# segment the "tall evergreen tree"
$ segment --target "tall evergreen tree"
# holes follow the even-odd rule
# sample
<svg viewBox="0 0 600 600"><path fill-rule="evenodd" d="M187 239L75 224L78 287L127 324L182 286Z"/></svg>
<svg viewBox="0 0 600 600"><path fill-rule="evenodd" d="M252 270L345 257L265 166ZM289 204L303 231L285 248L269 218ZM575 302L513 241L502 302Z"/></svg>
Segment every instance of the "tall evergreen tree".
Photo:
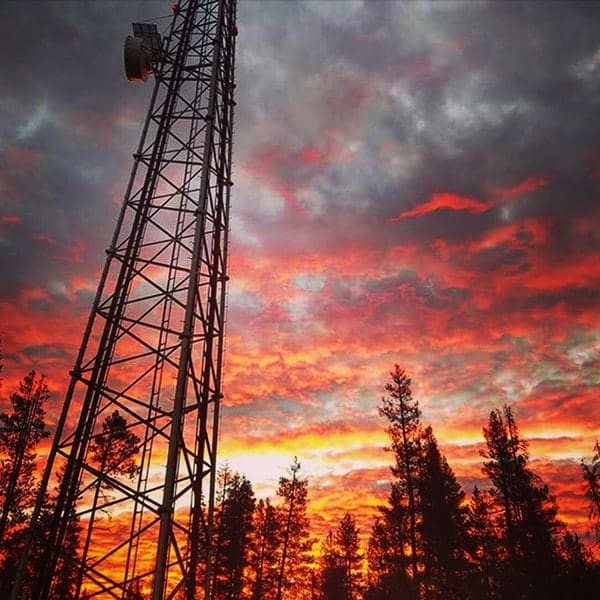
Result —
<svg viewBox="0 0 600 600"><path fill-rule="evenodd" d="M566 531L558 544L561 584L557 596L563 598L587 598L592 591L600 590L600 563L595 561L592 553L581 541L577 535Z"/></svg>
<svg viewBox="0 0 600 600"><path fill-rule="evenodd" d="M354 518L350 513L346 513L340 522L335 532L330 531L323 544L321 564L321 588L323 600L355 600L359 597L360 583L360 564L362 559L358 536L359 532Z"/></svg>
<svg viewBox="0 0 600 600"><path fill-rule="evenodd" d="M135 461L140 448L140 439L131 428L124 417L116 410L102 422L101 430L94 437L90 445L88 460L97 467L98 471L106 477L115 479L122 477L133 480L139 472L139 467ZM92 502L94 506L104 503L109 506L110 502L108 491L114 488L111 480L105 478L103 484L95 488ZM85 562L89 550L95 523L93 519L90 520L82 547L82 557ZM106 507L103 511L108 519L112 518ZM76 593L78 597L81 592L79 580ZM96 520L99 521L98 517L100 513L96 511Z"/></svg>
<svg viewBox="0 0 600 600"><path fill-rule="evenodd" d="M268 498L259 500L256 506L253 520L254 526L250 546L250 600L275 600L277 593L277 587L279 571L279 559L283 539L281 511L276 510Z"/></svg>
<svg viewBox="0 0 600 600"><path fill-rule="evenodd" d="M254 527L252 519L255 506L255 499L251 483L245 476L232 472L227 468L220 472L221 486L220 499L215 512L215 527L213 537L212 599L217 600L240 600L245 586L245 571L249 561L250 540Z"/></svg>
<svg viewBox="0 0 600 600"><path fill-rule="evenodd" d="M403 493L396 484L392 481L388 505L380 507L380 516L376 518L368 543L367 556L368 561L367 588L365 596L366 600L394 600L398 598L412 599L417 597L413 581L409 574L410 558L405 551L409 539L408 512L403 499Z"/></svg>
<svg viewBox="0 0 600 600"><path fill-rule="evenodd" d="M360 588L360 565L362 558L359 541L359 531L356 525L356 520L350 513L346 513L340 522L335 533L335 541L339 550L339 554L344 575L344 585L345 595L343 596L344 600L354 600L358 597L358 593Z"/></svg>
<svg viewBox="0 0 600 600"><path fill-rule="evenodd" d="M408 548L410 559L413 587L418 590L418 579L419 575L418 562L417 529L418 522L417 509L417 483L421 453L421 413L417 401L412 398L411 381L406 374L405 370L396 365L391 373L392 382L385 385L388 396L383 398L379 410L380 414L388 420L389 424L387 431L391 440L391 448L395 458L395 464L391 469L395 480L396 492L395 497L403 506L408 519Z"/></svg>
<svg viewBox="0 0 600 600"><path fill-rule="evenodd" d="M471 583L474 597L489 600L496 600L499 596L499 589L501 578L500 567L505 557L501 554L503 550L498 530L494 525L493 516L493 500L488 492L482 491L475 487L469 507L468 522L470 533L470 544L469 552L474 571Z"/></svg>
<svg viewBox="0 0 600 600"><path fill-rule="evenodd" d="M598 541L600 541L600 445L597 440L594 448L594 452L591 463L588 465L582 460L581 464L585 486L585 494L589 502L589 518L593 521Z"/></svg>
<svg viewBox="0 0 600 600"><path fill-rule="evenodd" d="M423 435L423 454L418 482L418 510L421 516L419 528L423 567L422 595L429 600L464 600L470 597L472 569L468 559L469 538L467 519L468 510L465 504L465 495L446 459L441 453L431 427L427 427Z"/></svg>
<svg viewBox="0 0 600 600"><path fill-rule="evenodd" d="M3 512L3 539L0 545L0 597L8 597L28 532L25 525L36 498L38 483L35 473L35 450L40 441L49 435L45 422L44 404L50 398L45 377L36 377L35 371L31 371L21 382L18 393L11 395L13 411L10 415L3 413L0 417L1 427L0 436L1 452L7 457L1 464L0 471ZM76 597L74 568L70 560L77 552L79 541L79 525L74 519L68 530L64 545L64 557L58 563L51 593L52 600L72 600ZM38 525L39 529L30 552L30 558L25 567L24 588L35 597L35 575L38 571L43 554L42 540L46 537L55 502L48 494L43 504Z"/></svg>
<svg viewBox="0 0 600 600"><path fill-rule="evenodd" d="M330 530L321 545L320 570L320 600L346 600L347 598L344 583L344 568L341 561L338 547L335 541L333 531Z"/></svg>
<svg viewBox="0 0 600 600"><path fill-rule="evenodd" d="M116 409L112 414L105 419L100 433L96 435L90 445L91 461L98 465L98 470L106 475L117 476L122 476L132 479L138 474L139 468L136 462L136 456L139 452L140 439L129 427L127 421ZM110 488L110 482L104 486Z"/></svg>
<svg viewBox="0 0 600 600"><path fill-rule="evenodd" d="M6 535L3 544L0 566L0 598L8 598L12 588L28 532L26 527L10 528ZM25 565L25 571L23 579L23 591L30 597L36 597L35 583L37 573L43 557L44 546L42 541L48 529L52 508L51 502L47 498L43 506L37 530L29 554L29 559Z"/></svg>
<svg viewBox="0 0 600 600"><path fill-rule="evenodd" d="M412 398L411 381L397 364L391 374L392 382L386 385L387 397L383 398L379 413L389 422L388 431L395 460L392 470L391 492L386 506L380 508L380 516L374 525L368 548L369 573L367 599L389 598L463 600L476 596L472 593L475 573L472 562L473 542L470 536L467 506L464 493L445 457L440 450L431 427L423 428L418 403Z"/></svg>
<svg viewBox="0 0 600 600"><path fill-rule="evenodd" d="M81 529L78 518L71 514L62 547L62 555L58 561L54 576L50 595L53 600L73 600L77 599L78 567L74 561L79 551Z"/></svg>
<svg viewBox="0 0 600 600"><path fill-rule="evenodd" d="M19 384L19 391L11 395L12 413L0 413L0 454L3 458L0 462L0 507L2 511L0 515L0 597L8 597L25 540L27 520L35 502L38 484L35 474L37 445L49 435L45 422L45 404L50 396L44 376L37 377L35 371L30 371ZM35 557L27 566L28 570L25 580L25 587L30 586L36 566ZM38 545L31 550L34 557L41 556L42 547Z"/></svg>
<svg viewBox="0 0 600 600"><path fill-rule="evenodd" d="M49 435L45 420L45 404L50 396L44 375L37 378L35 371L30 371L19 384L19 391L10 396L12 412L0 414L0 454L3 458L0 462L0 547L9 529L23 525L27 521L28 512L35 501L37 482L35 475L37 445Z"/></svg>
<svg viewBox="0 0 600 600"><path fill-rule="evenodd" d="M79 518L74 514L76 510L72 509L62 546L63 552L57 563L52 584L50 595L54 600L73 600L78 597L79 564L75 562L80 550L80 536L81 528ZM43 511L41 523L41 528L50 529L51 517L54 513L56 498L46 501ZM64 465L57 475L58 485L54 492L58 494L60 483L64 475Z"/></svg>
<svg viewBox="0 0 600 600"><path fill-rule="evenodd" d="M520 439L517 425L510 407L506 405L503 410L494 410L490 415L488 427L483 427L487 449L481 453L487 460L484 464L484 471L493 485L491 493L499 512L496 524L501 532L506 557L501 598L519 599L556 598L557 556L557 543L562 524L557 520L557 506L547 487L528 466L529 459L526 442Z"/></svg>
<svg viewBox="0 0 600 600"><path fill-rule="evenodd" d="M310 580L309 567L310 558L309 554L313 542L309 536L309 521L306 515L308 496L308 479L297 477L301 466L296 457L290 468L291 477L280 477L277 494L281 500L280 506L282 523L282 546L279 567L276 600L300 600L308 595L306 582Z"/></svg>

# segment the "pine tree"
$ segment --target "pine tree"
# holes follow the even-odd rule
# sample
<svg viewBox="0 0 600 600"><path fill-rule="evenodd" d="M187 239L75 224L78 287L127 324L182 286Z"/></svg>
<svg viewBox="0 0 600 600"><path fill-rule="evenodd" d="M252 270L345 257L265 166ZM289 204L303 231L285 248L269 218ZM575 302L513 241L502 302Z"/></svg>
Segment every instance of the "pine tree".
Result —
<svg viewBox="0 0 600 600"><path fill-rule="evenodd" d="M74 516L73 511L69 520L62 546L62 554L57 563L52 584L51 597L55 600L75 600L77 597L78 569L77 563L74 562L78 554L80 542L80 533L81 529L78 518Z"/></svg>
<svg viewBox="0 0 600 600"><path fill-rule="evenodd" d="M110 497L107 492L115 487L111 480L121 477L133 480L139 472L139 467L136 462L136 457L139 452L140 439L131 429L126 419L116 410L103 421L100 432L96 434L90 444L88 459L104 476L103 482L94 491L92 505L100 507L104 503L102 511L108 519L112 518L108 508L110 504ZM94 527L98 527L95 522L100 520L97 511L95 521L90 519L81 552L83 561L87 559ZM79 581L76 592L77 597L81 592Z"/></svg>
<svg viewBox="0 0 600 600"><path fill-rule="evenodd" d="M355 518L351 514L346 513L339 524L335 534L335 541L339 549L340 557L344 575L344 587L345 593L344 600L353 600L358 597L360 574L360 565L362 558L359 542L359 531L357 527Z"/></svg>
<svg viewBox="0 0 600 600"><path fill-rule="evenodd" d="M448 600L464 600L470 596L470 579L472 570L468 560L469 539L465 495L446 459L441 453L431 427L427 427L422 440L423 454L418 482L418 510L420 514L419 536L423 559L423 595L429 600L439 599Z"/></svg>
<svg viewBox="0 0 600 600"><path fill-rule="evenodd" d="M487 460L484 464L484 471L493 485L491 493L499 512L496 524L500 531L506 557L501 598L556 598L557 556L557 537L561 530L561 524L557 518L557 506L547 487L528 466L529 459L526 442L520 439L515 419L509 406L505 406L503 411L492 411L488 426L484 430L487 448L482 454Z"/></svg>
<svg viewBox="0 0 600 600"><path fill-rule="evenodd" d="M50 396L44 376L37 377L35 371L30 371L19 384L19 391L11 395L12 413L0 413L0 454L3 458L0 462L0 506L2 510L0 517L0 597L8 597L17 568L21 552L25 542L27 520L35 502L38 484L35 475L37 445L50 434L45 425L45 412L44 405ZM27 565L28 573L24 586L30 585L38 562L34 559ZM33 556L41 556L42 549L38 545L32 549Z"/></svg>
<svg viewBox="0 0 600 600"><path fill-rule="evenodd" d="M37 377L35 371L31 371L20 383L18 392L11 395L12 413L0 413L0 454L3 458L0 462L0 550L2 541L11 528L22 526L26 521L35 499L37 480L35 476L36 458L36 450L39 443L50 434L45 423L45 412L44 405L50 397L45 376Z"/></svg>
<svg viewBox="0 0 600 600"><path fill-rule="evenodd" d="M420 582L420 549L418 536L420 521L418 487L422 456L422 442L421 413L417 402L412 397L411 382L403 369L396 365L390 374L393 381L385 386L388 396L383 398L378 412L390 422L387 431L391 440L390 450L394 453L395 464L391 468L393 478L388 504L380 508L381 516L373 530L369 544L369 567L375 570L369 580L369 593L371 597L385 597L389 594L405 593L407 598L418 598Z"/></svg>
<svg viewBox="0 0 600 600"><path fill-rule="evenodd" d="M279 569L279 558L282 546L283 536L283 527L281 515L267 498L259 500L254 513L253 524L254 522L253 534L250 544L250 596L251 600L272 600L276 597Z"/></svg>
<svg viewBox="0 0 600 600"><path fill-rule="evenodd" d="M418 563L417 528L417 482L421 452L421 412L417 402L412 398L411 382L403 369L396 365L391 373L392 383L386 384L385 388L389 395L383 398L379 411L390 423L387 431L391 439L391 449L395 457L395 464L391 469L395 479L396 497L406 508L409 529L408 544L411 568L411 575L414 589L418 589L418 578L419 574Z"/></svg>
<svg viewBox="0 0 600 600"><path fill-rule="evenodd" d="M11 459L11 463L6 459L2 463L1 476L6 486L2 485L3 498L4 536L2 547L0 570L0 597L8 597L28 532L25 524L35 501L38 484L35 475L35 450L40 441L49 435L45 425L45 415L44 404L50 396L44 376L38 378L32 370L20 384L19 391L11 397L14 413L0 415L2 426L0 437L5 455ZM77 521L73 520L65 538L64 557L58 564L51 597L56 600L71 600L76 597L72 564L68 558L75 556L79 542ZM42 540L46 539L53 510L53 499L47 495L42 506L38 527L30 552L29 560L25 566L24 588L35 597L35 576L39 569L44 550Z"/></svg>
<svg viewBox="0 0 600 600"><path fill-rule="evenodd" d="M591 590L600 590L600 564L594 560L592 552L583 544L577 535L566 531L560 541L558 547L560 562L561 585L559 597L586 598Z"/></svg>
<svg viewBox="0 0 600 600"><path fill-rule="evenodd" d="M296 457L290 468L291 477L280 477L277 494L282 501L280 507L282 523L282 544L277 585L276 600L288 599L299 600L307 595L306 581L310 580L309 569L309 554L313 542L309 536L309 521L306 515L308 496L308 479L297 477L301 466Z"/></svg>
<svg viewBox="0 0 600 600"><path fill-rule="evenodd" d="M254 493L250 481L238 473L233 473L226 467L219 474L221 482L220 501L215 510L215 528L213 536L212 599L217 600L240 600L245 584L245 574L249 559L250 541L254 526L252 518L255 505Z"/></svg>
<svg viewBox="0 0 600 600"><path fill-rule="evenodd" d="M79 572L76 560L79 552L81 528L79 518L74 514L76 509L72 508L62 545L62 554L58 559L52 583L50 595L54 600L73 600L78 597L78 580ZM51 518L55 510L56 496L50 500L46 500L42 513L41 528L49 530L51 523ZM64 464L57 476L58 483L54 494L58 494L60 484L64 476Z"/></svg>
<svg viewBox="0 0 600 600"><path fill-rule="evenodd" d="M589 501L590 510L589 511L589 516L593 521L598 541L600 541L600 445L597 440L594 448L594 452L590 466L582 460L581 463L585 485L585 494Z"/></svg>
<svg viewBox="0 0 600 600"><path fill-rule="evenodd" d="M329 530L328 534L322 543L320 563L320 596L321 600L347 600L344 578L344 567L341 560L339 550L335 541L333 531Z"/></svg>
<svg viewBox="0 0 600 600"><path fill-rule="evenodd" d="M469 553L475 570L471 582L474 597L489 600L494 600L499 597L499 588L501 579L500 568L505 557L502 554L503 549L498 531L494 524L492 515L493 507L493 500L488 492L480 490L475 486L469 507L468 522L470 533L470 543Z"/></svg>
<svg viewBox="0 0 600 600"><path fill-rule="evenodd" d="M358 597L360 586L360 565L362 558L359 545L358 531L354 517L347 512L334 532L330 531L323 544L321 563L321 588L323 600L354 600Z"/></svg>
<svg viewBox="0 0 600 600"><path fill-rule="evenodd" d="M368 566L366 600L383 600L410 599L418 597L413 581L409 574L410 559L405 550L409 543L409 520L404 493L396 483L392 481L390 494L387 505L379 507L381 515L375 520L369 540L367 552Z"/></svg>
<svg viewBox="0 0 600 600"><path fill-rule="evenodd" d="M28 533L25 527L11 529L7 532L4 542L4 550L2 554L2 561L0 567L0 598L8 598L10 594ZM23 579L23 590L27 597L36 597L35 583L39 565L42 564L44 548L43 543L50 519L52 506L46 496L37 530L37 534L34 538L25 567L25 573Z"/></svg>
<svg viewBox="0 0 600 600"><path fill-rule="evenodd" d="M139 451L140 438L128 427L126 419L116 410L103 421L101 432L95 436L90 445L90 458L92 462L97 464L99 471L105 475L122 476L132 479L138 474L139 468L136 463L135 458ZM104 483L105 487L109 489L113 486L109 483Z"/></svg>

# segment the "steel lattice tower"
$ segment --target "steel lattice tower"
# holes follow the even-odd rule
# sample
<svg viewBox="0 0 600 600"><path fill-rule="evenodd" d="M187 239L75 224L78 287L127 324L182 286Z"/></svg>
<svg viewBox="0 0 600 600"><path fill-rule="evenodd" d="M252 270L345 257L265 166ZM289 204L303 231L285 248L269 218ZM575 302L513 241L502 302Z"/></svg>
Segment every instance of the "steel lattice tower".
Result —
<svg viewBox="0 0 600 600"><path fill-rule="evenodd" d="M12 598L48 599L56 595L57 573L71 570L78 582L78 597L135 598L138 591L154 599L203 597L208 595L210 539L215 482L226 299L228 234L231 176L236 0L185 0L177 6L154 65L155 84L128 186L59 419ZM125 474L108 461L114 433L102 428L116 411L125 421L124 432L135 440L134 469ZM77 525L80 529L77 556L68 553L69 537ZM35 560L33 584L24 584ZM53 498L50 512L46 507L49 496Z"/></svg>

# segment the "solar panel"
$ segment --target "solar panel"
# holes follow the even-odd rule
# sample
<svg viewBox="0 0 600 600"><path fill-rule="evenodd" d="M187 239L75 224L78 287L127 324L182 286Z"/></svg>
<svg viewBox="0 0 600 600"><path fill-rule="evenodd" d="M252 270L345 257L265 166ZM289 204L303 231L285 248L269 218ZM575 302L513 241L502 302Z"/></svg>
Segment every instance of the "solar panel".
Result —
<svg viewBox="0 0 600 600"><path fill-rule="evenodd" d="M159 51L161 46L161 37L159 33L156 24L150 23L141 23L137 22L132 24L133 32L135 37L142 38L154 53L155 52Z"/></svg>

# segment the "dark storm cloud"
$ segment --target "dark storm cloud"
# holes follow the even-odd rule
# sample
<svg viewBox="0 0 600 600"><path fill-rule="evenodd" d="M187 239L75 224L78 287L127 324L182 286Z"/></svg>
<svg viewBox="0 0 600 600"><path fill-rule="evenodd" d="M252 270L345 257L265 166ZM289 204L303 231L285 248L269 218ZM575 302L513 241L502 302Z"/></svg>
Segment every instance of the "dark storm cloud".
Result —
<svg viewBox="0 0 600 600"><path fill-rule="evenodd" d="M89 2L82 5L70 2L7 2L0 7L1 30L0 50L4 56L10 56L10 66L0 70L0 87L3 91L0 109L0 210L3 215L17 215L21 219L17 227L1 226L2 252L0 256L0 291L5 294L25 285L43 286L64 279L65 262L70 263L71 272L90 273L89 264L100 267L102 247L107 245L116 210L112 197L114 184L125 176L122 164L128 162L127 154L134 146L138 133L116 118L125 105L141 121L144 91L127 86L122 71L121 45L132 21L160 6L164 12L164 3Z"/></svg>
<svg viewBox="0 0 600 600"><path fill-rule="evenodd" d="M579 160L592 146L599 122L596 108L600 99L598 84L577 76L578 65L594 56L599 46L593 15L600 16L598 6L586 7L576 3L554 3L542 12L530 3L511 3L505 6L498 3L441 3L451 7L437 14L432 10L428 18L443 37L457 40L462 48L460 56L435 94L420 90L419 80L407 84L418 94L417 111L424 104L426 120L422 138L430 151L423 175L425 182L444 181L465 195L484 195L482 184L510 185L532 174L550 169L551 173L578 168ZM406 114L397 114L398 121L402 122ZM573 151L565 156L566 146Z"/></svg>
<svg viewBox="0 0 600 600"><path fill-rule="evenodd" d="M264 144L279 147L270 160L277 186L292 191L307 212L278 222L281 236L272 237L272 225L246 219L253 231L277 252L300 228L304 247L330 245L353 236L382 248L400 239L422 243L442 237L454 241L470 239L511 220L533 216L559 218L565 227L580 214L596 214L600 180L590 178L600 123L598 72L600 40L594 24L600 13L600 6L590 3L552 3L543 11L531 3L492 3L454 2L298 3L240 3L241 29L238 75L240 95L247 99L238 110L238 159L242 165L264 150ZM507 211L502 205L479 215L440 212L382 229L380 222L428 200L434 192L449 191L485 201L533 176L548 177L546 188L519 195ZM309 144L321 151L323 160L309 168L299 158L300 149ZM339 223L340 212L352 215L348 222L324 235L321 222ZM550 239L549 248L560 248L571 239ZM502 262L501 253L489 261Z"/></svg>
<svg viewBox="0 0 600 600"><path fill-rule="evenodd" d="M264 144L279 146L284 157L276 163L278 180L303 193L324 220L338 212L367 213L373 218L386 219L427 200L431 194L444 189L485 200L498 188L514 185L534 174L547 174L552 182L531 201L517 204L514 216L596 210L599 180L588 179L600 121L596 54L600 45L594 24L600 9L592 3L552 3L544 12L527 3L457 3L241 2L238 59L237 165L243 167ZM138 135L135 119L144 110L148 88L128 85L121 73L121 44L132 20L167 14L167 3L86 3L84 8L72 2L4 3L2 47L14 57L11 69L3 69L0 82L5 93L0 122L0 150L5 154L15 148L37 152L29 167L2 158L2 212L24 217L19 228L2 227L5 255L21 269L0 265L12 281L26 282L30 275L46 278L59 267L47 265L55 250L37 251L30 238L42 234L67 245L74 233L96 223L101 229L84 256L89 260L107 242L115 210L109 196L122 188L131 149ZM480 216L439 214L375 232L372 221L354 219L353 227L336 230L385 246L400 236L418 240L449 236L461 239L494 226L500 219L500 209ZM348 159L309 169L299 161L298 152L306 145L322 145L333 129L337 135L330 153L353 148ZM323 239L318 223L307 223L302 236L308 246ZM130 127L114 123L122 107L129 108ZM252 222L260 236L271 227ZM386 140L394 144L389 151L381 150Z"/></svg>
<svg viewBox="0 0 600 600"><path fill-rule="evenodd" d="M66 352L62 348L48 345L36 345L34 346L27 346L22 349L22 351L29 359L36 360L51 358L70 359L71 357L70 353Z"/></svg>

